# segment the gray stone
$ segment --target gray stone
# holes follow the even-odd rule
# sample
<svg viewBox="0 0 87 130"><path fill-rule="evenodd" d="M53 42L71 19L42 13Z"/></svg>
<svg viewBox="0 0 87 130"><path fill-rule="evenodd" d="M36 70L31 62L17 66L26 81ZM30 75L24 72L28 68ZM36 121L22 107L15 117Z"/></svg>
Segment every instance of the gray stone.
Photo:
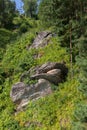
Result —
<svg viewBox="0 0 87 130"><path fill-rule="evenodd" d="M19 82L13 85L10 93L10 96L12 100L17 106L17 110L19 110L25 107L30 101L31 100L36 100L40 98L50 94L51 93L52 93L51 87L51 83L48 81L44 79L42 79L38 80L38 82L34 85L28 86L23 83L24 82Z"/></svg>
<svg viewBox="0 0 87 130"><path fill-rule="evenodd" d="M34 75L46 73L51 70L57 69L61 70L61 75L62 81L65 81L66 78L68 73L68 69L64 63L50 62L48 62L40 66L35 66L37 67L32 68L28 71L22 74L20 78L20 81L23 81L25 77L26 78L29 74L32 79Z"/></svg>
<svg viewBox="0 0 87 130"><path fill-rule="evenodd" d="M58 83L62 82L62 77L61 70L59 69L55 69L51 70L46 73L42 73L31 76L31 79L41 79L42 78L48 80L50 82L56 84L54 85L58 85Z"/></svg>
<svg viewBox="0 0 87 130"><path fill-rule="evenodd" d="M53 35L51 32L47 31L45 31L38 33L38 34L34 41L30 47L29 49L34 48L39 49L37 48L41 48L47 45L50 39Z"/></svg>
<svg viewBox="0 0 87 130"><path fill-rule="evenodd" d="M26 90L26 86L23 82L19 82L15 84L12 86L12 88L10 94L10 96L13 102L17 102L21 99L22 99L24 94Z"/></svg>
<svg viewBox="0 0 87 130"><path fill-rule="evenodd" d="M48 62L42 65L37 69L36 68L36 73L46 73L51 70L54 69L60 69L63 74L67 75L68 71L68 70L64 63L52 62Z"/></svg>

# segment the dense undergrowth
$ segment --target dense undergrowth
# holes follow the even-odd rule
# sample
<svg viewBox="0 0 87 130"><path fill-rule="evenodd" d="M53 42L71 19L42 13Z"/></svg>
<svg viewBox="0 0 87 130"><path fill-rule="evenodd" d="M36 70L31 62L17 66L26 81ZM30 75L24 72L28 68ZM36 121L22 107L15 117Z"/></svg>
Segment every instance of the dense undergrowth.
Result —
<svg viewBox="0 0 87 130"><path fill-rule="evenodd" d="M29 126L25 129L31 130L35 129L36 130L58 130L65 129L70 130L72 127L72 122L73 112L75 108L75 104L79 102L82 97L79 92L78 92L76 88L78 84L78 82L74 79L71 81L67 81L66 83L62 84L59 86L59 90L56 91L51 95L45 98L43 98L35 102L32 102L30 103L25 111L21 112L17 115L15 116L15 120L18 121L21 127L21 129L25 126Z"/></svg>
<svg viewBox="0 0 87 130"><path fill-rule="evenodd" d="M10 44L6 45L6 49L1 60L0 67L0 130L51 130L71 130L73 124L72 120L75 107L75 104L79 102L83 97L78 90L77 87L80 84L77 80L77 75L74 75L73 79L70 79L70 76L68 76L67 81L63 83L58 86L56 86L57 89L51 95L34 102L30 102L26 109L26 110L20 112L16 115L14 114L15 112L15 107L16 107L12 102L10 98L10 92L12 84L18 82L20 78L21 74L30 69L31 67L45 63L49 61L53 61L58 62L66 61L66 66L70 67L69 59L70 57L66 50L66 48L62 48L60 45L59 40L57 37L52 38L49 42L51 43L42 49L37 49L39 50L32 49L31 52L28 48L32 43L36 35L35 32L37 29L35 31L32 29L33 31L22 34L21 38L19 38ZM35 53L41 56L37 59L34 59L34 58ZM1 53L0 56L1 58Z"/></svg>

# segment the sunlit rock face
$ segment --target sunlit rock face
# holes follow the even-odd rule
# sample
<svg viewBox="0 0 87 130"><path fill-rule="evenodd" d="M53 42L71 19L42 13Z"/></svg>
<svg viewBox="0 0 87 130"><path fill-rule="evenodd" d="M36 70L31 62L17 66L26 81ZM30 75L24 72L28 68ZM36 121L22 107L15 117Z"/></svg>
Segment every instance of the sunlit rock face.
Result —
<svg viewBox="0 0 87 130"><path fill-rule="evenodd" d="M32 85L28 86L23 83L24 82L19 82L13 85L10 93L10 96L12 100L16 105L17 106L17 110L21 110L23 108L32 100L36 100L47 95L51 94L52 92L51 87L51 83L48 81L44 79L39 79L37 83L34 85Z"/></svg>
<svg viewBox="0 0 87 130"><path fill-rule="evenodd" d="M48 31L44 31L39 33L38 32L37 36L32 44L29 49L34 48L36 49L41 48L47 45L49 42L52 36L53 37L55 35Z"/></svg>
<svg viewBox="0 0 87 130"><path fill-rule="evenodd" d="M52 86L53 84L57 86L58 88L58 84L64 82L66 77L67 77L68 70L66 66L63 63L49 62L47 63L46 63L40 66L38 66L29 70L29 71L23 74L22 73L21 79L22 81L17 83L13 85L10 93L10 96L12 100L16 105L17 106L17 110L19 110L26 106L31 100L36 100L52 93ZM37 80L37 82L33 84L29 85L30 84L26 85L23 81L23 78L26 78L26 75L30 74L28 75L30 75L30 79L33 80Z"/></svg>

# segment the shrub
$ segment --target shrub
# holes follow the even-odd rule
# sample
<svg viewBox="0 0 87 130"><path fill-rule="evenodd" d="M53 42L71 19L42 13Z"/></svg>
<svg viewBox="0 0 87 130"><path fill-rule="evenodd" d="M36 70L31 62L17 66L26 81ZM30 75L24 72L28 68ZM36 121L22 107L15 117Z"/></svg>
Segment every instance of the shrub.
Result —
<svg viewBox="0 0 87 130"><path fill-rule="evenodd" d="M5 47L8 42L9 44L12 34L12 32L6 29L2 28L0 30L0 47L2 48L3 47L4 48Z"/></svg>
<svg viewBox="0 0 87 130"><path fill-rule="evenodd" d="M23 33L27 32L28 30L28 24L27 26L24 22L23 25L22 23L19 29L20 32Z"/></svg>

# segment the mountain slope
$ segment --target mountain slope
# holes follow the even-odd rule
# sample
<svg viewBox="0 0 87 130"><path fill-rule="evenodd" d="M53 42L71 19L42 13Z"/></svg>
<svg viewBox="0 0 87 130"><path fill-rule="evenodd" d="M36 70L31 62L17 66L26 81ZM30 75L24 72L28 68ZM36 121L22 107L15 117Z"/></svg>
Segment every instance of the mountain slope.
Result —
<svg viewBox="0 0 87 130"><path fill-rule="evenodd" d="M65 83L61 83L56 89L54 85L53 87L54 93L37 101L33 102L30 102L26 109L27 110L22 111L15 115L15 109L16 107L12 102L10 98L10 91L13 83L19 82L21 74L25 72L31 68L32 67L38 65L40 65L49 61L52 62L59 62L66 61L66 65L70 68L69 57L70 57L66 50L66 48L62 48L60 45L59 40L57 37L51 38L50 42L52 43L47 45L47 46L40 49L31 49L31 51L27 50L27 46L29 47L32 43L35 37L35 33L26 32L28 33L23 34L22 37L13 43L7 46L6 51L4 54L0 67L0 73L1 81L3 78L3 81L0 86L0 112L1 110L0 116L1 114L0 121L0 126L1 130L8 130L8 129L12 130L16 129L17 130L56 130L65 129L70 130L72 127L72 123L73 113L75 108L75 104L80 101L82 97L79 91L78 93L77 87L79 83L78 84L77 77L77 73L71 80L69 75ZM36 59L34 59L34 55L40 55L40 57ZM28 83L32 82L28 79L27 80L27 84ZM76 66L73 67L76 68Z"/></svg>

